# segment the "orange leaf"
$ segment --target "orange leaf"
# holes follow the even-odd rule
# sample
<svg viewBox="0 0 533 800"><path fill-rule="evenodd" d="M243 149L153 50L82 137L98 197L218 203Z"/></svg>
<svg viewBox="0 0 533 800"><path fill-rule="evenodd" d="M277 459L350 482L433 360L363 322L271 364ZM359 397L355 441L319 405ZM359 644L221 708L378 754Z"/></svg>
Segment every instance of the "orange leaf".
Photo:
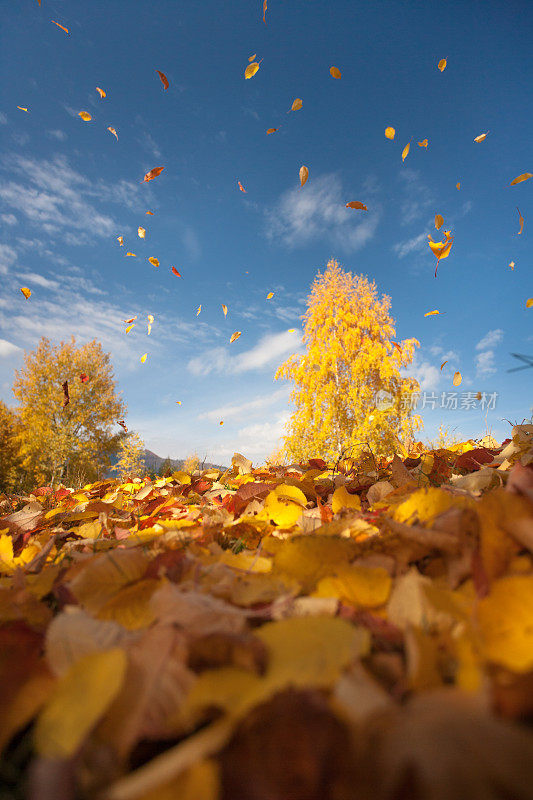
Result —
<svg viewBox="0 0 533 800"><path fill-rule="evenodd" d="M256 54L254 54L248 58L248 61L251 62L255 60L256 56Z"/></svg>
<svg viewBox="0 0 533 800"><path fill-rule="evenodd" d="M155 257L149 257L148 259L151 264L156 267L159 267L159 260Z"/></svg>
<svg viewBox="0 0 533 800"><path fill-rule="evenodd" d="M31 295L31 291L30 289L26 287L22 287L20 290L26 299L30 299L29 298Z"/></svg>
<svg viewBox="0 0 533 800"><path fill-rule="evenodd" d="M452 382L454 386L458 386L460 385L462 381L462 377L461 373L457 371L454 375L452 381Z"/></svg>
<svg viewBox="0 0 533 800"><path fill-rule="evenodd" d="M131 252L127 252L126 255L126 257L130 256L132 257L136 257L136 254Z"/></svg>
<svg viewBox="0 0 533 800"><path fill-rule="evenodd" d="M521 214L517 206L517 209L519 217L519 228L518 235L522 234L524 223L524 219Z"/></svg>
<svg viewBox="0 0 533 800"><path fill-rule="evenodd" d="M238 186L240 190L244 193L246 193L247 190L245 189L240 181L238 181Z"/></svg>
<svg viewBox="0 0 533 800"><path fill-rule="evenodd" d="M526 308L530 308L533 307L533 298L528 298L526 301Z"/></svg>
<svg viewBox="0 0 533 800"><path fill-rule="evenodd" d="M224 424L223 421L220 421L219 425L222 426Z"/></svg>
<svg viewBox="0 0 533 800"><path fill-rule="evenodd" d="M171 268L172 273L178 277L182 277L181 273L173 266Z"/></svg>
<svg viewBox="0 0 533 800"><path fill-rule="evenodd" d="M149 210L145 212L148 215L154 215L154 212L153 212Z"/></svg>
<svg viewBox="0 0 533 800"><path fill-rule="evenodd" d="M226 305L224 304L222 304L222 308L225 318L227 315L228 309Z"/></svg>
<svg viewBox="0 0 533 800"><path fill-rule="evenodd" d="M139 238L143 238L144 239L146 235L146 229L142 228L144 227L139 226L138 229L138 234Z"/></svg>
<svg viewBox="0 0 533 800"><path fill-rule="evenodd" d="M97 86L96 89L96 90L99 94L102 100L103 99L106 97L106 91Z"/></svg>
<svg viewBox="0 0 533 800"><path fill-rule="evenodd" d="M133 316L135 317L125 320L124 321L125 324L129 324L133 322L137 319L137 316Z"/></svg>
<svg viewBox="0 0 533 800"><path fill-rule="evenodd" d="M302 165L299 171L299 175L301 187L305 184L308 179L309 175L309 172L307 167Z"/></svg>
<svg viewBox="0 0 533 800"><path fill-rule="evenodd" d="M164 169L164 167L157 167L150 170L150 171L146 173L143 179L143 182L147 182L152 180L160 175L160 174Z"/></svg>
<svg viewBox="0 0 533 800"><path fill-rule="evenodd" d="M408 154L410 149L410 143L408 143L404 148L402 152L402 162L404 161Z"/></svg>
<svg viewBox="0 0 533 800"><path fill-rule="evenodd" d="M23 111L27 113L29 113L28 109L24 107L17 106L18 109Z"/></svg>
<svg viewBox="0 0 533 800"><path fill-rule="evenodd" d="M346 204L346 208L358 209L367 211L368 209L367 208L362 202L358 201L351 201L347 203Z"/></svg>
<svg viewBox="0 0 533 800"><path fill-rule="evenodd" d="M230 343L232 343L238 339L241 335L241 333L240 331L236 331L231 335L230 339Z"/></svg>
<svg viewBox="0 0 533 800"><path fill-rule="evenodd" d="M183 404L182 403L182 401L179 401L179 400L175 402L179 405Z"/></svg>
<svg viewBox="0 0 533 800"><path fill-rule="evenodd" d="M438 231L442 226L444 222L443 217L439 214L435 214L435 227Z"/></svg>
<svg viewBox="0 0 533 800"><path fill-rule="evenodd" d="M265 17L267 9L267 0L263 0L263 20L264 24L266 24L266 20Z"/></svg>
<svg viewBox="0 0 533 800"><path fill-rule="evenodd" d="M269 300L274 296L274 293L273 292L269 292L267 295L266 299Z"/></svg>
<svg viewBox="0 0 533 800"><path fill-rule="evenodd" d="M438 69L442 72L443 72L447 65L447 60L445 59L441 59L438 63Z"/></svg>
<svg viewBox="0 0 533 800"><path fill-rule="evenodd" d="M69 32L68 28L65 27L57 22L53 20L51 20L51 22L60 28L65 32L68 34Z"/></svg>
<svg viewBox="0 0 533 800"><path fill-rule="evenodd" d="M266 133L268 134L266 135L272 134L278 130L277 128L269 128Z"/></svg>
<svg viewBox="0 0 533 800"><path fill-rule="evenodd" d="M202 305L200 304L197 310L196 315L197 317L200 313L202 308Z"/></svg>
<svg viewBox="0 0 533 800"><path fill-rule="evenodd" d="M459 192L461 185L461 184L459 181L456 185L456 188Z"/></svg>
<svg viewBox="0 0 533 800"><path fill-rule="evenodd" d="M448 360L447 360L441 364L440 370L442 371L443 367L448 363Z"/></svg>
<svg viewBox="0 0 533 800"><path fill-rule="evenodd" d="M340 71L337 67L333 66L330 69L330 73L333 78L337 79L341 79L341 73Z"/></svg>
<svg viewBox="0 0 533 800"><path fill-rule="evenodd" d="M134 326L134 323L127 327L125 331L127 335L130 331L131 331Z"/></svg>
<svg viewBox="0 0 533 800"><path fill-rule="evenodd" d="M78 116L80 116L82 120L87 122L92 120L92 115L85 111L80 111L82 112L79 112Z"/></svg>
<svg viewBox="0 0 533 800"><path fill-rule="evenodd" d="M509 267L510 267L512 271L514 271L515 263L516 262L512 261L509 263Z"/></svg>
<svg viewBox="0 0 533 800"><path fill-rule="evenodd" d="M391 340L391 343L401 354L402 350L402 349L400 345L396 342Z"/></svg>
<svg viewBox="0 0 533 800"><path fill-rule="evenodd" d="M128 431L128 428L126 427L124 419L116 422L116 424L120 425L124 430L127 434Z"/></svg>
<svg viewBox="0 0 533 800"><path fill-rule="evenodd" d="M523 173L511 181L510 185L515 185L524 181L528 180L533 177L533 173Z"/></svg>
<svg viewBox="0 0 533 800"><path fill-rule="evenodd" d="M168 79L164 73L159 70L156 70L164 87L164 90L167 90L169 87L169 83Z"/></svg>
<svg viewBox="0 0 533 800"><path fill-rule="evenodd" d="M427 148L428 146L428 140L427 138L418 143L418 145L421 147Z"/></svg>
<svg viewBox="0 0 533 800"><path fill-rule="evenodd" d="M85 384L86 383L89 381L89 378L87 374L83 373L82 372L79 376L80 382Z"/></svg>
<svg viewBox="0 0 533 800"><path fill-rule="evenodd" d="M426 312L424 315L425 317L433 315L438 315L441 313L437 310L432 310L434 311Z"/></svg>
<svg viewBox="0 0 533 800"><path fill-rule="evenodd" d="M109 131L114 135L118 142L118 135L115 129L115 128L111 127L111 126L106 129Z"/></svg>
<svg viewBox="0 0 533 800"><path fill-rule="evenodd" d="M303 104L303 102L301 98L296 98L293 102L290 111L296 111L301 109Z"/></svg>
<svg viewBox="0 0 533 800"><path fill-rule="evenodd" d="M484 141L488 134L488 132L486 133L481 134L474 138L474 142L479 143L483 141Z"/></svg>
<svg viewBox="0 0 533 800"><path fill-rule="evenodd" d="M388 126L385 130L385 135L387 139L393 140L395 136L395 130L392 126Z"/></svg>
<svg viewBox="0 0 533 800"><path fill-rule="evenodd" d="M245 72L245 76L244 74L245 79L251 79L257 72L260 66L258 62L252 62L246 67Z"/></svg>

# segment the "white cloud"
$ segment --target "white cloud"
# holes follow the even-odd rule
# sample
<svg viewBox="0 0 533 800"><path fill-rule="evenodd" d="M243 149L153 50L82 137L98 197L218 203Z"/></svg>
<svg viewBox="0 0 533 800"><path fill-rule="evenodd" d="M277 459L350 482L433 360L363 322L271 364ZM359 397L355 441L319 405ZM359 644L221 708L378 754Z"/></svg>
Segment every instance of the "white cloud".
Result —
<svg viewBox="0 0 533 800"><path fill-rule="evenodd" d="M3 125L7 124L7 116L2 112L0 112L0 125Z"/></svg>
<svg viewBox="0 0 533 800"><path fill-rule="evenodd" d="M25 273L21 273L20 277L32 284L37 285L41 287L51 289L55 289L59 287L59 283L57 281L51 280L37 273L33 272L29 272Z"/></svg>
<svg viewBox="0 0 533 800"><path fill-rule="evenodd" d="M65 141L67 138L67 134L63 131L59 129L55 129L57 130L51 130L47 131L48 138L52 138L59 141Z"/></svg>
<svg viewBox="0 0 533 800"><path fill-rule="evenodd" d="M490 331L478 342L476 346L476 350L483 350L488 349L496 345L502 340L504 333L503 329L495 329Z"/></svg>
<svg viewBox="0 0 533 800"><path fill-rule="evenodd" d="M16 251L11 247L7 245L0 243L0 274L6 274L11 266L16 261L17 257Z"/></svg>
<svg viewBox="0 0 533 800"><path fill-rule="evenodd" d="M0 339L0 357L8 357L16 353L18 354L22 350L18 346L4 339Z"/></svg>
<svg viewBox="0 0 533 800"><path fill-rule="evenodd" d="M214 372L229 374L236 374L265 367L278 359L289 351L298 352L300 348L300 341L297 335L286 331L278 334L270 334L265 336L250 350L231 356L228 349L223 347L213 348L202 355L191 359L186 366L193 375L204 376Z"/></svg>
<svg viewBox="0 0 533 800"><path fill-rule="evenodd" d="M486 376L493 374L497 371L494 365L494 350L486 350L479 353L476 357L476 376L479 377Z"/></svg>
<svg viewBox="0 0 533 800"><path fill-rule="evenodd" d="M437 389L441 376L439 368L430 362L424 360L418 352L415 352L413 362L408 366L400 370L403 377L414 377L420 383L420 391L433 391Z"/></svg>
<svg viewBox="0 0 533 800"><path fill-rule="evenodd" d="M393 250L397 255L399 259L403 258L414 251L421 251L427 243L427 233L422 233L417 236L402 242L397 243L393 246Z"/></svg>
<svg viewBox="0 0 533 800"><path fill-rule="evenodd" d="M400 179L403 184L403 189L404 197L400 204L401 220L401 225L408 225L420 218L427 213L428 208L433 205L434 201L431 193L427 186L421 181L419 172L409 168L403 168L400 173Z"/></svg>
<svg viewBox="0 0 533 800"><path fill-rule="evenodd" d="M356 211L346 208L346 194L338 177L333 174L329 174L311 178L305 187L291 189L282 194L276 206L266 212L266 236L272 241L281 241L290 247L304 246L316 239L327 239L337 247L347 252L353 252L364 246L375 234L381 213L379 206L374 205L374 210L369 212Z"/></svg>
<svg viewBox="0 0 533 800"><path fill-rule="evenodd" d="M226 406L217 408L199 415L197 419L206 419L212 422L217 422L221 419L225 421L235 418L239 418L246 414L248 416L262 410L275 403L281 400L286 400L289 394L289 390L284 388L265 396L260 396L251 401L247 401L238 405Z"/></svg>
<svg viewBox="0 0 533 800"><path fill-rule="evenodd" d="M0 217L1 221L5 224L11 226L17 224L17 219L15 215L11 214L2 214Z"/></svg>

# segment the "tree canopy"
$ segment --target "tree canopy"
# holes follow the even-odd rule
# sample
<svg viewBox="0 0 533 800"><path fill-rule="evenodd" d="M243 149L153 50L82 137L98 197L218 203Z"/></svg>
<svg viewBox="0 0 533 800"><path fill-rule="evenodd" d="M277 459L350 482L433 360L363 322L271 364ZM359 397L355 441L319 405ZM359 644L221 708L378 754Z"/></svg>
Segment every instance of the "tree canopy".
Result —
<svg viewBox="0 0 533 800"><path fill-rule="evenodd" d="M411 437L421 424L420 418L411 414L411 395L419 388L416 379L402 377L400 370L412 362L415 348L420 343L413 338L395 342L395 323L390 314L390 298L385 295L380 299L374 282L370 283L366 277L345 272L333 258L323 273L319 272L312 286L306 313L303 339L306 349L304 354L290 356L277 370L275 378L291 380L295 385L290 397L295 407L287 427L284 448L290 459L301 460L312 457L335 459L342 453L356 455L366 448L383 455L391 454L400 448L400 441Z"/></svg>
<svg viewBox="0 0 533 800"><path fill-rule="evenodd" d="M24 467L35 474L37 480L44 481L62 479L79 472L91 477L109 463L109 455L117 450L120 436L112 430L115 423L124 416L126 408L116 389L110 357L96 340L77 346L75 339L55 345L43 336L35 350L26 353L24 366L16 372L13 392L19 403L18 414L21 424L19 439Z"/></svg>

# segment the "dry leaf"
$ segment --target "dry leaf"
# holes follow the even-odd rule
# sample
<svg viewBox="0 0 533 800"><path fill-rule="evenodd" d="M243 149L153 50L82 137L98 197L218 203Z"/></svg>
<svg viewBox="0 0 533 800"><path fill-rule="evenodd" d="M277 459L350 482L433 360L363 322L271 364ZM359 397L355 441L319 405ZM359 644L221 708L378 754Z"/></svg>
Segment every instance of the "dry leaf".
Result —
<svg viewBox="0 0 533 800"><path fill-rule="evenodd" d="M461 184L459 181L456 185L456 188L459 192L461 185Z"/></svg>
<svg viewBox="0 0 533 800"><path fill-rule="evenodd" d="M385 130L385 135L387 139L393 140L395 136L395 130L392 126L388 126Z"/></svg>
<svg viewBox="0 0 533 800"><path fill-rule="evenodd" d="M299 175L301 187L305 184L308 179L309 175L309 172L307 167L302 165L299 171Z"/></svg>
<svg viewBox="0 0 533 800"><path fill-rule="evenodd" d="M341 73L340 71L337 67L333 66L330 69L330 73L333 78L337 79L341 79Z"/></svg>
<svg viewBox="0 0 533 800"><path fill-rule="evenodd" d="M443 217L439 214L435 214L435 227L438 231L441 228L444 223L444 221Z"/></svg>
<svg viewBox="0 0 533 800"><path fill-rule="evenodd" d="M219 424L221 426L225 423L222 421L220 421Z"/></svg>
<svg viewBox="0 0 533 800"><path fill-rule="evenodd" d="M257 72L259 68L260 64L257 62L252 62L246 67L244 75L245 79L249 79L253 77Z"/></svg>
<svg viewBox="0 0 533 800"><path fill-rule="evenodd" d="M179 400L175 402L179 405L183 404L182 403L182 401L179 401Z"/></svg>
<svg viewBox="0 0 533 800"><path fill-rule="evenodd" d="M123 236L119 236L118 238L117 236L117 241L118 241L120 246L122 246L124 245Z"/></svg>
<svg viewBox="0 0 533 800"><path fill-rule="evenodd" d="M149 215L153 216L154 214L155 213L150 210L148 210L145 212L148 216Z"/></svg>
<svg viewBox="0 0 533 800"><path fill-rule="evenodd" d="M96 89L96 90L99 94L101 98L102 99L104 99L106 97L106 93L104 90L97 86Z"/></svg>
<svg viewBox="0 0 533 800"><path fill-rule="evenodd" d="M301 109L303 103L301 98L296 98L293 102L290 111L296 111Z"/></svg>
<svg viewBox="0 0 533 800"><path fill-rule="evenodd" d="M238 181L238 186L241 192L246 193L247 190L245 189L240 181Z"/></svg>
<svg viewBox="0 0 533 800"><path fill-rule="evenodd" d="M196 312L196 316L198 316L200 313L202 308L202 304L201 306L200 304Z"/></svg>
<svg viewBox="0 0 533 800"><path fill-rule="evenodd" d="M427 138L418 143L418 145L421 147L427 148L428 146L428 140Z"/></svg>
<svg viewBox="0 0 533 800"><path fill-rule="evenodd" d="M266 23L266 18L267 4L267 0L263 0L263 21L265 25Z"/></svg>
<svg viewBox="0 0 533 800"><path fill-rule="evenodd" d="M132 252L127 252L126 255L126 257L136 257L136 254Z"/></svg>
<svg viewBox="0 0 533 800"><path fill-rule="evenodd" d="M448 362L448 360L447 360L441 364L440 368L441 372L443 368Z"/></svg>
<svg viewBox="0 0 533 800"><path fill-rule="evenodd" d="M181 273L173 266L171 268L172 273L178 277L182 277Z"/></svg>
<svg viewBox="0 0 533 800"><path fill-rule="evenodd" d="M21 287L20 290L21 292L27 300L31 295L31 290L27 287Z"/></svg>
<svg viewBox="0 0 533 800"><path fill-rule="evenodd" d="M111 132L115 137L117 140L118 142L118 135L114 127L108 127L107 130Z"/></svg>
<svg viewBox="0 0 533 800"><path fill-rule="evenodd" d="M168 79L164 73L159 70L156 70L163 85L165 91L169 88L169 83Z"/></svg>
<svg viewBox="0 0 533 800"><path fill-rule="evenodd" d="M130 325L125 329L126 334L130 332L135 325L134 323Z"/></svg>
<svg viewBox="0 0 533 800"><path fill-rule="evenodd" d="M27 113L29 113L28 108L19 106L17 106L18 109L23 111Z"/></svg>
<svg viewBox="0 0 533 800"><path fill-rule="evenodd" d="M266 130L267 135L268 135L272 134L278 130L277 128L270 128Z"/></svg>
<svg viewBox="0 0 533 800"><path fill-rule="evenodd" d="M159 267L159 260L155 257L149 257L148 259L151 264L156 267Z"/></svg>
<svg viewBox="0 0 533 800"><path fill-rule="evenodd" d="M249 63L250 62L253 62L255 60L256 56L256 54L254 54L248 58Z"/></svg>
<svg viewBox="0 0 533 800"><path fill-rule="evenodd" d="M135 316L126 320L124 320L124 323L127 324L133 323L137 318L137 316Z"/></svg>
<svg viewBox="0 0 533 800"><path fill-rule="evenodd" d="M346 204L346 208L349 208L362 210L366 211L368 210L366 206L362 202L358 201L351 201L347 203Z"/></svg>
<svg viewBox="0 0 533 800"><path fill-rule="evenodd" d="M164 169L164 167L155 167L157 168L153 168L148 172L146 173L143 179L143 182L147 182L152 180L158 176L160 175L160 174Z"/></svg>
<svg viewBox="0 0 533 800"><path fill-rule="evenodd" d="M514 271L515 263L516 262L512 261L509 263L509 267L510 267L512 271Z"/></svg>
<svg viewBox="0 0 533 800"><path fill-rule="evenodd" d="M63 394L64 396L62 406L65 407L70 403L69 389L68 385L68 381L66 381L62 383Z"/></svg>
<svg viewBox="0 0 533 800"><path fill-rule="evenodd" d="M88 382L89 381L89 377L85 373L81 373L79 376L80 382L84 384Z"/></svg>
<svg viewBox="0 0 533 800"><path fill-rule="evenodd" d="M143 227L139 226L138 229L138 234L139 238L143 238L144 239L146 235L146 231Z"/></svg>
<svg viewBox="0 0 533 800"><path fill-rule="evenodd" d="M425 317L433 315L437 315L441 313L437 310L432 310L434 311L426 312L424 315Z"/></svg>
<svg viewBox="0 0 533 800"><path fill-rule="evenodd" d="M533 177L533 173L523 173L511 181L510 185L515 185L524 181L528 180Z"/></svg>
<svg viewBox="0 0 533 800"><path fill-rule="evenodd" d="M145 363L146 360L148 355L147 353L146 353L142 355L140 359L141 363Z"/></svg>
<svg viewBox="0 0 533 800"><path fill-rule="evenodd" d="M522 234L524 223L524 219L521 214L517 206L517 209L519 217L519 228L518 235Z"/></svg>
<svg viewBox="0 0 533 800"><path fill-rule="evenodd" d="M92 115L85 111L82 111L78 113L78 116L80 116L82 120L87 122L92 120Z"/></svg>
<svg viewBox="0 0 533 800"><path fill-rule="evenodd" d="M408 154L410 149L410 143L408 143L404 148L402 152L402 162L404 161Z"/></svg>
<svg viewBox="0 0 533 800"><path fill-rule="evenodd" d="M452 381L453 385L455 386L459 386L462 382L462 377L461 373L457 371L454 375Z"/></svg>
<svg viewBox="0 0 533 800"><path fill-rule="evenodd" d="M224 304L222 304L222 308L224 316L225 318L227 315L228 309L226 305Z"/></svg>
<svg viewBox="0 0 533 800"><path fill-rule="evenodd" d="M274 293L273 292L269 292L267 295L266 299L268 300L272 298L274 295Z"/></svg>
<svg viewBox="0 0 533 800"><path fill-rule="evenodd" d="M474 138L474 142L479 143L483 141L484 141L488 134L488 132L486 133L481 134Z"/></svg>
<svg viewBox="0 0 533 800"><path fill-rule="evenodd" d="M530 308L533 307L533 298L528 298L526 301L526 308Z"/></svg>
<svg viewBox="0 0 533 800"><path fill-rule="evenodd" d="M51 20L51 22L60 28L65 32L68 34L69 32L68 28L65 27L57 22L53 20Z"/></svg>
<svg viewBox="0 0 533 800"><path fill-rule="evenodd" d="M438 63L438 69L442 72L443 72L447 65L447 60L445 59L441 59Z"/></svg>
<svg viewBox="0 0 533 800"><path fill-rule="evenodd" d="M117 421L117 424L121 426L127 434L128 430L124 420L119 420L121 421Z"/></svg>
<svg viewBox="0 0 533 800"><path fill-rule="evenodd" d="M231 335L230 339L230 343L232 343L238 339L241 335L241 333L240 331L236 331Z"/></svg>

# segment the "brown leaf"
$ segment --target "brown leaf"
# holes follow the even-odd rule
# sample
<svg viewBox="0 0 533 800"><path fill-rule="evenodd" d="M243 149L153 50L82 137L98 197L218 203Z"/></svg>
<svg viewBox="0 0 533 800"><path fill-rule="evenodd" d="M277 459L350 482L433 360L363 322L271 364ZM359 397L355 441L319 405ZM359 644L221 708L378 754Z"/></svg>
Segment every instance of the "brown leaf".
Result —
<svg viewBox="0 0 533 800"><path fill-rule="evenodd" d="M346 208L358 209L366 211L368 210L367 208L362 202L358 201L351 201L347 203L346 204Z"/></svg>
<svg viewBox="0 0 533 800"><path fill-rule="evenodd" d="M447 60L445 59L441 59L438 63L438 69L442 72L443 72L447 65Z"/></svg>
<svg viewBox="0 0 533 800"><path fill-rule="evenodd" d="M266 130L267 135L268 135L272 134L278 130L277 128L270 128Z"/></svg>
<svg viewBox="0 0 533 800"><path fill-rule="evenodd" d="M303 104L303 102L301 98L296 98L293 102L290 111L296 111L301 109Z"/></svg>
<svg viewBox="0 0 533 800"><path fill-rule="evenodd" d="M238 182L238 186L241 192L246 193L247 190L245 189L240 181L236 181Z"/></svg>
<svg viewBox="0 0 533 800"><path fill-rule="evenodd" d="M118 135L114 127L108 127L107 130L111 132L115 137L117 140L118 142Z"/></svg>
<svg viewBox="0 0 533 800"><path fill-rule="evenodd" d="M159 76L164 88L166 91L169 87L169 83L168 79L164 73L159 70L156 70Z"/></svg>
<svg viewBox="0 0 533 800"><path fill-rule="evenodd" d="M428 140L427 138L423 140L417 143L421 147L427 148L428 146Z"/></svg>
<svg viewBox="0 0 533 800"><path fill-rule="evenodd" d="M522 234L524 223L524 219L521 214L517 206L517 209L519 217L519 228L518 235Z"/></svg>
<svg viewBox="0 0 533 800"><path fill-rule="evenodd" d="M69 392L68 381L64 381L66 382L63 382L62 387L64 395L63 404L62 402L63 407L66 407L70 402Z"/></svg>
<svg viewBox="0 0 533 800"><path fill-rule="evenodd" d="M97 86L96 89L96 90L99 94L102 100L103 99L106 97L106 91Z"/></svg>
<svg viewBox="0 0 533 800"><path fill-rule="evenodd" d="M230 339L230 343L232 343L238 339L241 335L241 333L240 331L236 331L231 335Z"/></svg>
<svg viewBox="0 0 533 800"><path fill-rule="evenodd" d="M155 167L157 168L153 168L148 172L146 173L143 179L143 182L147 182L152 180L160 175L160 174L164 169L164 167Z"/></svg>
<svg viewBox="0 0 533 800"><path fill-rule="evenodd" d="M181 273L173 266L171 268L172 273L178 277L182 277Z"/></svg>
<svg viewBox="0 0 533 800"><path fill-rule="evenodd" d="M263 0L263 21L265 25L266 23L266 19L265 17L267 9L267 0Z"/></svg>
<svg viewBox="0 0 533 800"><path fill-rule="evenodd" d="M57 22L53 20L51 20L53 23L54 24L60 28L65 32L68 34L69 32L68 28L65 27Z"/></svg>
<svg viewBox="0 0 533 800"><path fill-rule="evenodd" d="M306 182L308 179L309 175L309 171L307 167L302 165L299 171L299 175L301 187L303 187Z"/></svg>
<svg viewBox="0 0 533 800"><path fill-rule="evenodd" d="M213 633L197 638L190 644L189 651L188 666L197 673L207 669L233 666L260 675L264 674L268 658L268 652L264 643L258 638L246 632L241 634L233 633Z"/></svg>
<svg viewBox="0 0 533 800"><path fill-rule="evenodd" d="M340 71L337 67L333 66L330 69L330 73L333 78L337 79L341 79L341 73Z"/></svg>
<svg viewBox="0 0 533 800"><path fill-rule="evenodd" d="M515 185L530 179L533 177L533 173L523 173L511 181L510 185Z"/></svg>

